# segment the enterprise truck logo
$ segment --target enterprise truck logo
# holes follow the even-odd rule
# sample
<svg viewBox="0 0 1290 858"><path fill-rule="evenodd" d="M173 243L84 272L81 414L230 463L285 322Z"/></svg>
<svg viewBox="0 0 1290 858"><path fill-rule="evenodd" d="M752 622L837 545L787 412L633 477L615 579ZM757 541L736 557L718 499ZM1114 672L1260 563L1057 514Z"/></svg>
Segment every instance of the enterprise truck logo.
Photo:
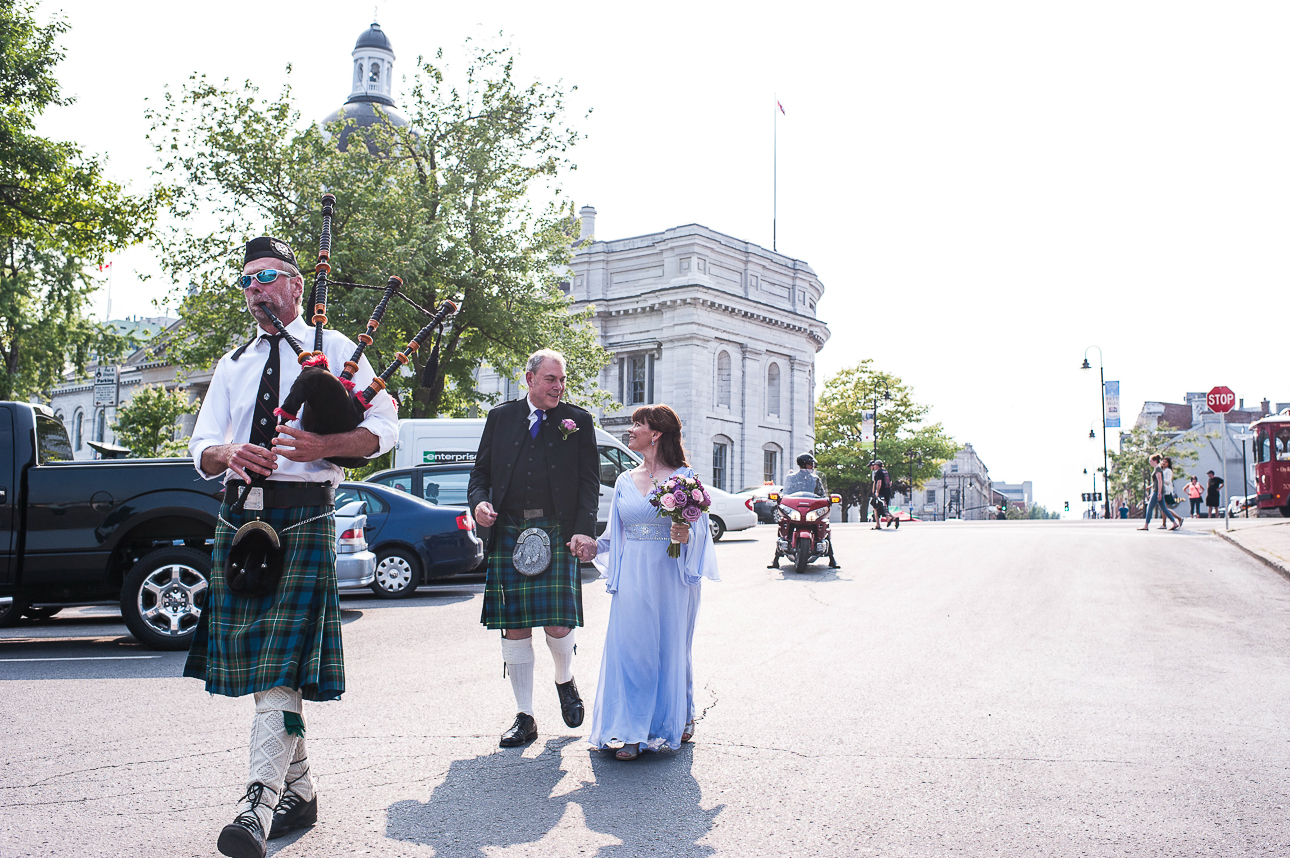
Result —
<svg viewBox="0 0 1290 858"><path fill-rule="evenodd" d="M427 464L462 463L472 463L476 461L476 452L448 452L424 451L422 463Z"/></svg>

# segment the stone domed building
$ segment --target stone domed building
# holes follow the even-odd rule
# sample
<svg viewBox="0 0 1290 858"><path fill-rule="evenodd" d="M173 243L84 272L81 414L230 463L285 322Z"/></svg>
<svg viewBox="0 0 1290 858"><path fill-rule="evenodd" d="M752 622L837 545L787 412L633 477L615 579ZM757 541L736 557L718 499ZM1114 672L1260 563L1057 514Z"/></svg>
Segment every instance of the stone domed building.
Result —
<svg viewBox="0 0 1290 858"><path fill-rule="evenodd" d="M347 148L350 135L360 129L365 129L382 122L388 122L397 127L406 127L409 121L396 110L392 92L394 54L390 40L377 23L373 22L368 30L361 34L352 53L353 65L352 91L345 105L325 118L322 124L325 129L342 119L354 121L339 133L338 148L344 152ZM369 151L376 153L370 136L367 140Z"/></svg>

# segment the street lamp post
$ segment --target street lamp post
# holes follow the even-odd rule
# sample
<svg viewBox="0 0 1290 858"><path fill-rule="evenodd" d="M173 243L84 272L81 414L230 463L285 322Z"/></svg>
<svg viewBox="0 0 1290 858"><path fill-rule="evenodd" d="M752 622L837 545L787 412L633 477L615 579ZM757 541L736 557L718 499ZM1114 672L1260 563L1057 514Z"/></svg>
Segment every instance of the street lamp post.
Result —
<svg viewBox="0 0 1290 858"><path fill-rule="evenodd" d="M1085 351L1082 369L1092 369L1087 356L1089 350L1096 348L1099 353L1099 364L1102 422L1103 431L1102 435L1104 458L1103 472L1104 482L1104 501L1105 505L1104 514L1105 519L1110 519L1109 492L1109 478L1106 425L1105 382L1102 350L1099 346L1091 345ZM1094 474L1094 488L1096 479Z"/></svg>
<svg viewBox="0 0 1290 858"><path fill-rule="evenodd" d="M878 459L878 399L876 387L873 396L874 405L873 414L874 425L873 450L872 459ZM889 401L892 399L887 382L884 378L882 382L884 389L882 397L884 401Z"/></svg>

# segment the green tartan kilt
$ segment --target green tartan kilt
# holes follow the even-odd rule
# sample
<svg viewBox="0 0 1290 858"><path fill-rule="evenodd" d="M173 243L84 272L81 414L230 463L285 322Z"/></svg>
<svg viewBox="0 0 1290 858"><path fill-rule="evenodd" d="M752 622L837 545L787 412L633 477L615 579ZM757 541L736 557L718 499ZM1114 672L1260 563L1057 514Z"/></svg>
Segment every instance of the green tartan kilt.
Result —
<svg viewBox="0 0 1290 858"><path fill-rule="evenodd" d="M344 692L344 673L340 613L335 570L336 550L335 518L332 514L284 532L288 526L332 512L332 508L320 506L246 511L240 516L232 515L227 501L221 508L215 536L210 587L184 669L184 676L204 679L208 693L239 697L279 686L299 689L306 700L333 700ZM235 527L258 517L277 530L284 549L284 571L275 593L263 596L240 596L228 590L223 576Z"/></svg>
<svg viewBox="0 0 1290 858"><path fill-rule="evenodd" d="M553 518L532 519L516 522L502 515L497 522L493 549L489 554L481 622L489 629L524 629L545 626L574 627L583 626L580 571L578 562L567 547L571 527ZM552 559L548 569L537 576L524 576L514 569L512 557L518 535L530 526L546 530L551 541Z"/></svg>

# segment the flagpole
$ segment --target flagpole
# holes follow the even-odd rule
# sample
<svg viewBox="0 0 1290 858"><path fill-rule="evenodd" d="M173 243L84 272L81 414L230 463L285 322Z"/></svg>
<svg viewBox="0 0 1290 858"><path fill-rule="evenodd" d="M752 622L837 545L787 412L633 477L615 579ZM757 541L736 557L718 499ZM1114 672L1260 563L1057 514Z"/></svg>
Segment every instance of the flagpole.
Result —
<svg viewBox="0 0 1290 858"><path fill-rule="evenodd" d="M772 225L772 250L777 252L777 125L779 106L776 92L773 108L774 119L773 142L773 202Z"/></svg>

